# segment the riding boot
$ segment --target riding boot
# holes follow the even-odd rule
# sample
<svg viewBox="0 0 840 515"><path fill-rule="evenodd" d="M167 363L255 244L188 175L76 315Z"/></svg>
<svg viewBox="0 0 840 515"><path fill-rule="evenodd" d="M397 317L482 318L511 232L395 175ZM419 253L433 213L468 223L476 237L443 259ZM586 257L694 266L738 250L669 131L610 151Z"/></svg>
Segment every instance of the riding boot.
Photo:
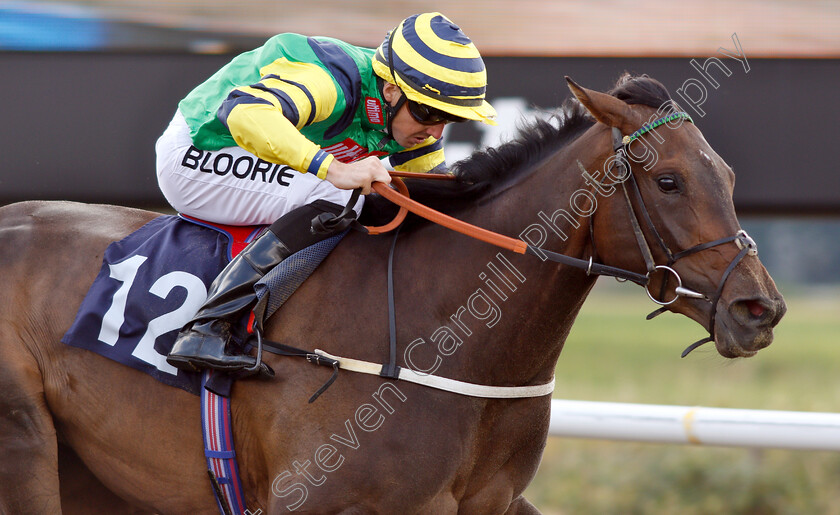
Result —
<svg viewBox="0 0 840 515"><path fill-rule="evenodd" d="M232 372L255 367L256 361L253 356L229 354L226 349L231 339L231 328L243 319L253 308L257 300L254 285L278 264L291 255L330 236L330 234L316 233L310 229L313 219L324 213L339 214L343 207L323 200L317 201L294 209L274 222L267 231L241 251L223 270L210 286L207 300L194 317L180 332L166 361L180 370L193 371L209 368Z"/></svg>
<svg viewBox="0 0 840 515"><path fill-rule="evenodd" d="M240 252L223 270L210 286L207 300L191 321L179 334L166 362L177 368L188 371L196 371L206 368L234 371L255 366L255 360L251 355L230 355L225 350L231 338L231 327L247 315L257 301L254 284L293 252L269 230Z"/></svg>

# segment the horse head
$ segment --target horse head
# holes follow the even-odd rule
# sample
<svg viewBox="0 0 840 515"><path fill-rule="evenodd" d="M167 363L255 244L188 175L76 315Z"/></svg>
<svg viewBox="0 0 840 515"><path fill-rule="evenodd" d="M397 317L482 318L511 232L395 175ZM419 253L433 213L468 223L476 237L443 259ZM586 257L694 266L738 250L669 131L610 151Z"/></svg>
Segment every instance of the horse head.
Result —
<svg viewBox="0 0 840 515"><path fill-rule="evenodd" d="M709 331L719 353L725 357L749 357L772 342L774 328L787 310L782 296L758 257L755 243L742 231L737 219L732 198L735 181L734 171L711 147L689 117L672 102L664 86L649 77L626 78L611 94L585 89L567 78L572 93L598 123L591 128L593 141L602 141L597 147L604 149L594 163L604 163L593 184L603 196L590 220L592 253L605 263L649 275L648 293L667 310L685 315L702 325Z"/></svg>

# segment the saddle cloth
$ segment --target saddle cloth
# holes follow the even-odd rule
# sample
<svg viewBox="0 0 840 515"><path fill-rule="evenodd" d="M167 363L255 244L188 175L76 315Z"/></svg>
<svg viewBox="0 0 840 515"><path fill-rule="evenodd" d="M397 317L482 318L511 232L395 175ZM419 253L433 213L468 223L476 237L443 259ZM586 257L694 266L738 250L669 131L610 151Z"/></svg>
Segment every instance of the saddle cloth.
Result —
<svg viewBox="0 0 840 515"><path fill-rule="evenodd" d="M148 374L166 384L178 387L197 395L201 392L201 374L182 371L168 364L165 359L172 347L178 332L195 314L205 301L210 284L231 259L263 230L263 226L237 227L214 225L184 216L164 215L152 220L122 240L112 243L105 251L101 269L85 297L71 327L62 339L63 343L88 350ZM342 237L342 233L292 255L269 273L256 287L258 297L268 294L266 318L283 303L329 253Z"/></svg>
<svg viewBox="0 0 840 515"><path fill-rule="evenodd" d="M193 317L205 300L209 286L232 257L261 231L262 227L232 227L216 226L173 215L163 215L152 220L122 240L110 244L104 253L102 267L82 303L72 326L62 339L63 343L88 350L151 375L161 382L181 388L197 395L201 387L199 374L183 372L165 362L165 358L172 346L179 330Z"/></svg>

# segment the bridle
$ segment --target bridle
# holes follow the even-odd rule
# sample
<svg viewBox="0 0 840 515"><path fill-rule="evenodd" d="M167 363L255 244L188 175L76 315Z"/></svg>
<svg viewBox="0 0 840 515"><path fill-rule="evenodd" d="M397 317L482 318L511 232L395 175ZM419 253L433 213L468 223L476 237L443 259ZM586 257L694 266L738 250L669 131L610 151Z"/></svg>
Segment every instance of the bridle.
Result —
<svg viewBox="0 0 840 515"><path fill-rule="evenodd" d="M590 215L590 238L593 250L588 260L573 257L534 247L522 240L501 235L456 219L432 209L409 198L407 187L398 177L437 179L455 179L452 175L390 172L397 191L380 182L372 184L373 190L400 207L399 213L390 223L377 227L364 227L355 220L355 213L352 209L358 199L361 189L355 190L344 211L340 215L325 214L313 221L312 231L327 232L351 226L370 234L379 234L393 230L400 225L409 211L440 225L488 243L522 254L528 254L584 270L586 274L610 276L622 281L629 280L644 287L650 299L661 307L647 316L648 321L663 312L681 296L711 302L712 308L708 330L709 336L690 345L682 352L682 358L700 345L714 340L717 305L727 280L734 269L746 255L757 255L757 244L745 231L740 230L734 235L699 244L676 253L672 252L656 228L647 209L627 156L629 145L641 136L670 121L682 119L694 123L686 112L675 112L645 125L630 135L624 137L619 129L612 128L614 159L610 166L610 172L620 165L624 169L623 180L619 181L625 198L630 222L647 270L645 274L594 262L596 253L592 217ZM740 250L727 267L722 275L717 288L711 297L683 286L682 279L673 266L680 259L733 241ZM656 264L630 196L635 199L643 221L668 260L666 264ZM659 299L650 290L651 276L659 270L668 274L662 282ZM675 278L677 285L671 300L663 300L671 274ZM601 184L606 187L617 184Z"/></svg>
<svg viewBox="0 0 840 515"><path fill-rule="evenodd" d="M744 230L740 230L734 235L703 243L674 253L663 239L652 220L641 193L630 163L627 158L629 145L644 134L666 123L679 119L684 119L693 124L691 117L685 112L675 112L657 120L644 125L632 134L624 137L618 128L612 127L613 150L615 157L610 165L610 173L617 167L624 168L620 175L611 175L625 178L619 182L626 202L629 219L647 271L645 289L650 299L661 306L647 317L648 321L664 312L680 297L700 299L711 303L711 314L708 329L709 335L687 347L682 354L682 358L704 343L714 341L717 305L726 282L734 269L746 255L757 255L757 244ZM739 251L729 264L722 275L715 292L711 297L683 286L683 281L674 266L678 260L711 248L734 241ZM658 246L667 257L667 265L656 264L650 247L640 225L638 216L631 200L631 194L635 201L642 218ZM661 285L659 297L654 296L650 289L650 279L659 269L666 273ZM665 300L665 291L671 275L675 278L677 284L672 298ZM590 237L595 255L595 246L593 222L594 217L590 217ZM616 186L602 183L601 186Z"/></svg>

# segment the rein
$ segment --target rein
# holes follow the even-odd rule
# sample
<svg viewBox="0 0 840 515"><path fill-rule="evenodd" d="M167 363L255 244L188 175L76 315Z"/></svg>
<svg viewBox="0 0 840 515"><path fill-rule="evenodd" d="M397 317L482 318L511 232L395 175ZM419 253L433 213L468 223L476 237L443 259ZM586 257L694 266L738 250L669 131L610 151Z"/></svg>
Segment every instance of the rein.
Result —
<svg viewBox="0 0 840 515"><path fill-rule="evenodd" d="M541 249L536 249L521 240L502 235L473 225L444 214L417 202L407 197L407 188L399 176L393 175L393 181L397 186L398 191L393 190L383 183L379 182L374 183L372 187L377 193L401 207L400 211L395 219L399 221L397 225L405 218L405 211L409 211L440 225L471 237L520 254L529 254L555 262L575 267L586 271L587 275L603 275L631 281L643 286L648 283L648 277L631 271L606 265L595 263L592 258L586 260L564 255ZM370 234L380 234L388 231L395 221L386 225L375 227L365 227ZM410 176L421 177L428 174L414 174ZM406 176L404 172L401 176Z"/></svg>

